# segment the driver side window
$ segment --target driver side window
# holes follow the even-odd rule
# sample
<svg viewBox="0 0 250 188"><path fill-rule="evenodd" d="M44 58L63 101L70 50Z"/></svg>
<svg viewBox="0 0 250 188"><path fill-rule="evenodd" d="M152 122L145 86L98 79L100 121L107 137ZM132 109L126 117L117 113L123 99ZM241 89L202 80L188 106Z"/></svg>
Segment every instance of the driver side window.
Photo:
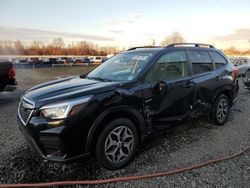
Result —
<svg viewBox="0 0 250 188"><path fill-rule="evenodd" d="M159 60L157 61L153 67L148 73L146 76L146 81L149 82L156 82L160 80L164 81L168 81L177 79L183 77L188 76L188 65L185 51L177 51L175 52L169 52L161 56Z"/></svg>

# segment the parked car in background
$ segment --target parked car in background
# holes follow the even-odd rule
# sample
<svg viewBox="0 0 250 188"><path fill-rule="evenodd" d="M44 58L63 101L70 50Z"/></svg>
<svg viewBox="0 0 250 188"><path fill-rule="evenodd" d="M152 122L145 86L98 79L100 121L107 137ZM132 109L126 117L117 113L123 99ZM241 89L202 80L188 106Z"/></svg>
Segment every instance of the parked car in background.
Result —
<svg viewBox="0 0 250 188"><path fill-rule="evenodd" d="M19 63L22 64L27 64L28 62L28 60L24 58L23 58L19 60Z"/></svg>
<svg viewBox="0 0 250 188"><path fill-rule="evenodd" d="M16 83L15 75L16 77L15 69L12 63L7 61L2 61L1 59L0 64L0 92L5 91L12 91L16 89L17 81Z"/></svg>
<svg viewBox="0 0 250 188"><path fill-rule="evenodd" d="M44 64L50 64L50 62L49 58L41 58L41 63Z"/></svg>
<svg viewBox="0 0 250 188"><path fill-rule="evenodd" d="M106 57L102 57L102 63L103 63L109 58Z"/></svg>
<svg viewBox="0 0 250 188"><path fill-rule="evenodd" d="M91 57L88 57L91 63L94 63L94 57L90 56Z"/></svg>
<svg viewBox="0 0 250 188"><path fill-rule="evenodd" d="M108 59L114 56L116 54L110 54L106 55L106 58Z"/></svg>
<svg viewBox="0 0 250 188"><path fill-rule="evenodd" d="M98 56L97 56L94 58L94 62L97 63L102 63L102 57Z"/></svg>
<svg viewBox="0 0 250 188"><path fill-rule="evenodd" d="M235 58L232 62L233 63L235 67L237 67L239 72L239 76L245 76L248 70L249 72L250 70L250 59L246 57L239 57Z"/></svg>
<svg viewBox="0 0 250 188"><path fill-rule="evenodd" d="M80 58L76 58L74 61L75 64L83 63L82 59Z"/></svg>
<svg viewBox="0 0 250 188"><path fill-rule="evenodd" d="M71 64L75 63L74 62L74 58L70 57L68 59L68 63Z"/></svg>
<svg viewBox="0 0 250 188"><path fill-rule="evenodd" d="M57 58L49 58L49 62L46 64L57 64Z"/></svg>
<svg viewBox="0 0 250 188"><path fill-rule="evenodd" d="M222 52L216 49L212 45L198 44L173 44L166 47L148 47L132 48L111 58L99 66L87 75L65 78L40 84L27 91L21 99L18 110L18 123L21 131L29 143L37 153L45 159L57 161L67 161L81 157L94 156L100 165L108 169L118 169L129 163L135 154L145 137L155 131L164 128L169 127L174 120L182 120L186 118L193 118L210 117L216 125L223 125L227 121L231 107L236 102L239 89L237 77L237 69L230 63Z"/></svg>
<svg viewBox="0 0 250 188"><path fill-rule="evenodd" d="M11 62L13 62L15 64L27 64L28 62L28 60L24 58L20 58L22 59L12 59Z"/></svg>
<svg viewBox="0 0 250 188"><path fill-rule="evenodd" d="M57 59L57 64L65 64L65 60L63 58L59 57Z"/></svg>
<svg viewBox="0 0 250 188"><path fill-rule="evenodd" d="M85 57L82 59L82 61L83 63L90 64L91 62L89 58Z"/></svg>
<svg viewBox="0 0 250 188"><path fill-rule="evenodd" d="M38 64L42 63L42 60L38 58L34 58L36 57L32 58L29 58L28 61L29 64Z"/></svg>
<svg viewBox="0 0 250 188"><path fill-rule="evenodd" d="M69 62L69 58L67 57L63 57L61 58L64 62L64 64L68 64Z"/></svg>

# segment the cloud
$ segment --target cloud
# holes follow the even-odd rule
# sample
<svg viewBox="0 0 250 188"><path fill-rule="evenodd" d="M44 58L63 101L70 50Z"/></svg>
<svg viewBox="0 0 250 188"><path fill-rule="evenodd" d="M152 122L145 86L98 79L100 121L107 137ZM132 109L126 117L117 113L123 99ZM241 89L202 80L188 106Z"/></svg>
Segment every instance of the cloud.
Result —
<svg viewBox="0 0 250 188"><path fill-rule="evenodd" d="M108 30L108 32L110 32L118 34L124 33L124 31L120 30Z"/></svg>
<svg viewBox="0 0 250 188"><path fill-rule="evenodd" d="M105 25L110 26L117 27L125 25L133 24L136 20L141 19L144 15L140 13L134 12L132 13L130 13L125 17L118 19L113 20L105 23Z"/></svg>
<svg viewBox="0 0 250 188"><path fill-rule="evenodd" d="M227 35L221 36L212 36L211 39L212 40L220 42L229 41L246 40L250 40L250 28L239 28L241 29L237 29L232 33Z"/></svg>
<svg viewBox="0 0 250 188"><path fill-rule="evenodd" d="M133 19L139 19L143 17L144 17L144 15L140 13L136 12L132 13L129 13L128 16Z"/></svg>
<svg viewBox="0 0 250 188"><path fill-rule="evenodd" d="M33 29L21 28L17 28L1 27L0 25L0 40L14 40L19 39L25 42L31 42L35 40L37 41L50 42L51 42L52 39L60 37L66 40L87 40L104 42L107 41L114 41L114 39L115 38L98 35L91 35L75 33L65 32L59 32L43 30Z"/></svg>
<svg viewBox="0 0 250 188"><path fill-rule="evenodd" d="M118 26L126 24L131 24L134 22L132 20L126 19L116 19L118 20L113 20L105 23L105 25L110 26Z"/></svg>

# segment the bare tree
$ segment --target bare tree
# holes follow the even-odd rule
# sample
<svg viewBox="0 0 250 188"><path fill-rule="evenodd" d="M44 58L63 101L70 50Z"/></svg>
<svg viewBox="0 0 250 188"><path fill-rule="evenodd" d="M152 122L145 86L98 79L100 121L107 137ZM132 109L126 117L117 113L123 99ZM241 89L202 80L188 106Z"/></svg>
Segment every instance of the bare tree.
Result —
<svg viewBox="0 0 250 188"><path fill-rule="evenodd" d="M22 41L18 40L14 42L14 44L15 50L17 55L21 55L25 54L25 50L24 45L20 42Z"/></svg>
<svg viewBox="0 0 250 188"><path fill-rule="evenodd" d="M65 44L62 38L57 38L53 39L53 40L51 44L53 47L60 48L64 48Z"/></svg>
<svg viewBox="0 0 250 188"><path fill-rule="evenodd" d="M155 46L155 40L153 38L149 38L146 44L144 45L147 46Z"/></svg>
<svg viewBox="0 0 250 188"><path fill-rule="evenodd" d="M2 46L1 42L0 44L0 55L4 55L4 50L3 52L4 48Z"/></svg>
<svg viewBox="0 0 250 188"><path fill-rule="evenodd" d="M0 41L0 43L2 47L2 54L5 55L14 55L15 54L15 50L13 48L13 41L9 40L2 40L4 41Z"/></svg>
<svg viewBox="0 0 250 188"><path fill-rule="evenodd" d="M161 45L164 45L165 46L169 44L176 43L180 43L185 42L185 40L179 32L173 32L172 34L165 37L161 43Z"/></svg>
<svg viewBox="0 0 250 188"><path fill-rule="evenodd" d="M17 41L5 40L0 41L0 55L106 55L112 53L117 53L121 50L116 46L100 46L88 41L71 42L71 43L66 46L62 38L56 38L49 44L45 44L42 42L38 41L34 41L24 46L22 42L18 40Z"/></svg>

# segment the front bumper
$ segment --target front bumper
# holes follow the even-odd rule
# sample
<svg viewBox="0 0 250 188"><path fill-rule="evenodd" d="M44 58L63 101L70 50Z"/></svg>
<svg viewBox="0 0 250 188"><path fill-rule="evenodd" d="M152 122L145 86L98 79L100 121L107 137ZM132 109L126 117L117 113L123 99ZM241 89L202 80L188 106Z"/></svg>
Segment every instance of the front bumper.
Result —
<svg viewBox="0 0 250 188"><path fill-rule="evenodd" d="M14 78L13 80L8 80L7 84L4 90L5 91L13 91L17 89L17 82Z"/></svg>
<svg viewBox="0 0 250 188"><path fill-rule="evenodd" d="M47 160L62 162L64 162L72 160L79 158L83 158L87 159L90 157L90 153L79 152L77 152L82 150L77 146L72 146L72 148L70 148L71 143L70 142L68 138L65 138L64 133L65 126L63 125L53 128L43 130L44 127L48 126L48 122L37 120L36 119L32 122L25 125L21 122L20 118L18 116L18 126L20 130L24 136L28 144L32 147L35 152L43 158ZM74 151L74 147L78 149L78 151Z"/></svg>

